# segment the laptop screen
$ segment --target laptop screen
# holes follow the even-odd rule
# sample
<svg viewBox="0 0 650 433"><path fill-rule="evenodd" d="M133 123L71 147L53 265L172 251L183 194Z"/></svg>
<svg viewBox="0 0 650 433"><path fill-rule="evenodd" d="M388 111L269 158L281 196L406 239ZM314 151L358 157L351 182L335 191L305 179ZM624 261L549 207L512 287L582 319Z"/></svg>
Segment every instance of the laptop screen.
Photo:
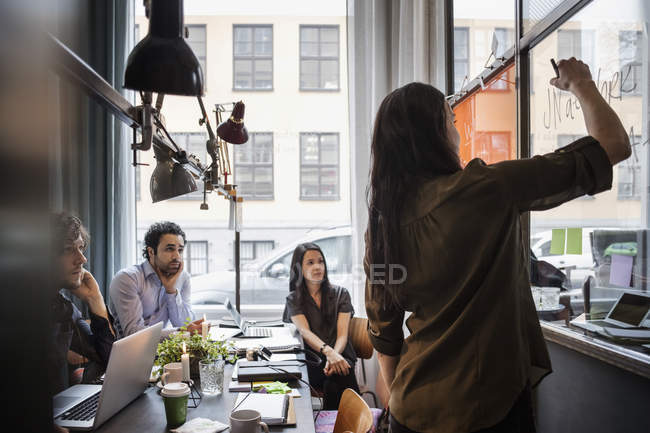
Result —
<svg viewBox="0 0 650 433"><path fill-rule="evenodd" d="M630 293L624 293L619 300L617 304L608 317L608 318L612 319L635 326L639 326L650 308L650 297L632 294Z"/></svg>
<svg viewBox="0 0 650 433"><path fill-rule="evenodd" d="M243 331L244 331L244 324L240 315L231 303L229 299L226 299L225 304L226 309L229 311L236 325Z"/></svg>

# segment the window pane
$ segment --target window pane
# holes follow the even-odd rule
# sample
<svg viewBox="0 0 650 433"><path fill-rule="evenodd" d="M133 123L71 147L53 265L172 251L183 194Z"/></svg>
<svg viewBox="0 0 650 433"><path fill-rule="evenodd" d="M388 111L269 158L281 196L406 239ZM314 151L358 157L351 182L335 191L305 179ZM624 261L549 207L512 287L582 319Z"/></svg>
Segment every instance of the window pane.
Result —
<svg viewBox="0 0 650 433"><path fill-rule="evenodd" d="M273 182L272 167L255 167L255 197L273 197Z"/></svg>
<svg viewBox="0 0 650 433"><path fill-rule="evenodd" d="M253 54L252 45L252 29L249 27L235 27L234 30L234 52L235 56L250 56Z"/></svg>
<svg viewBox="0 0 650 433"><path fill-rule="evenodd" d="M269 27L259 27L255 29L255 56L272 56L272 29Z"/></svg>
<svg viewBox="0 0 650 433"><path fill-rule="evenodd" d="M319 197L319 168L303 167L301 169L301 197Z"/></svg>
<svg viewBox="0 0 650 433"><path fill-rule="evenodd" d="M253 194L255 190L254 186L253 177L253 168L249 166L237 166L234 174L235 174L236 183L239 185L240 190L242 194Z"/></svg>
<svg viewBox="0 0 650 433"><path fill-rule="evenodd" d="M319 46L317 42L301 42L300 47L301 45L301 53L300 53L302 57L317 57L319 54Z"/></svg>
<svg viewBox="0 0 650 433"><path fill-rule="evenodd" d="M272 88L272 60L254 60L255 70L255 89L268 89Z"/></svg>
<svg viewBox="0 0 650 433"><path fill-rule="evenodd" d="M320 47L321 49L320 55L323 57L338 57L339 53L339 46L338 42L333 42L335 43L321 43Z"/></svg>
<svg viewBox="0 0 650 433"><path fill-rule="evenodd" d="M273 162L273 152L271 134L255 134L255 148L254 153L256 163L265 163L269 164Z"/></svg>
<svg viewBox="0 0 650 433"><path fill-rule="evenodd" d="M301 29L301 42L318 42L319 40L319 33L318 28L312 27L306 27L302 26Z"/></svg>
<svg viewBox="0 0 650 433"><path fill-rule="evenodd" d="M236 60L234 64L234 70L235 88L239 89L240 88L245 89L252 88L252 61L246 60Z"/></svg>
<svg viewBox="0 0 650 433"><path fill-rule="evenodd" d="M590 197L584 196L547 211L531 213L531 235L540 239L540 245L551 240L552 230L573 227L581 228L583 235L583 254L572 254L564 247L561 254L536 257L563 270L571 287L580 289L586 277L593 277L598 291L590 295L602 301L598 308L609 309L622 290L647 290L649 270L647 264L648 248L638 240L647 237L647 206L644 202L648 193L646 143L647 138L638 135L647 121L643 114L648 83L640 82L642 92L636 95L620 90L630 86L631 75L625 79L625 64L636 54L630 43L645 24L640 11L644 3L638 0L623 3L615 0L594 0L531 50L530 60L532 80L530 130L535 136L535 154L544 154L587 134L582 110L576 108L576 98L549 85L548 80L552 73L548 59L575 56L589 64L593 78L600 84L599 89L607 102L619 116L634 145L632 156L614 167L612 189ZM610 245L622 242L636 242L638 250L634 258L631 274L623 288L611 281L611 253L606 251ZM571 299L571 306L576 316L584 311L584 305L580 295L577 300ZM648 42L645 36L641 42L647 51ZM562 104L553 104L562 97ZM541 249L539 254L549 254Z"/></svg>
<svg viewBox="0 0 650 433"><path fill-rule="evenodd" d="M311 61L303 60L301 62L301 66L300 87L306 89L314 89L319 87L318 61Z"/></svg>
<svg viewBox="0 0 650 433"><path fill-rule="evenodd" d="M320 62L321 70L321 88L326 89L336 89L339 87L338 78L338 69L339 65L338 61L328 61L324 60Z"/></svg>
<svg viewBox="0 0 650 433"><path fill-rule="evenodd" d="M524 0L523 5L522 16L524 28L524 32L528 31L537 23L543 19L565 0Z"/></svg>
<svg viewBox="0 0 650 433"><path fill-rule="evenodd" d="M320 155L322 164L338 164L338 136L333 134L325 134L321 136L321 144Z"/></svg>
<svg viewBox="0 0 650 433"><path fill-rule="evenodd" d="M320 29L320 39L321 43L334 43L338 45L338 37L339 31L337 27L325 27Z"/></svg>
<svg viewBox="0 0 650 433"><path fill-rule="evenodd" d="M236 145L232 147L234 149L235 163L239 164L242 163L250 163L253 161L252 156L252 149L251 142L250 138L248 142L241 145Z"/></svg>
<svg viewBox="0 0 650 433"><path fill-rule="evenodd" d="M334 197L338 195L338 169L333 167L328 167L326 168L321 168L320 173L320 193L321 197Z"/></svg>
<svg viewBox="0 0 650 433"><path fill-rule="evenodd" d="M318 135L307 134L303 134L301 137L301 157L302 163L315 164L319 162Z"/></svg>

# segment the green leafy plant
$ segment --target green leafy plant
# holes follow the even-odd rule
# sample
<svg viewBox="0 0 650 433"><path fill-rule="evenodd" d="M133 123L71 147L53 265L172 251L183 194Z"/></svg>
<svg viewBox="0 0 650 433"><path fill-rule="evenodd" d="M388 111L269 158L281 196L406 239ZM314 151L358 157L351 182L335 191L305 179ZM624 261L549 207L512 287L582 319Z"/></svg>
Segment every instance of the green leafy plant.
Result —
<svg viewBox="0 0 650 433"><path fill-rule="evenodd" d="M188 337L180 333L174 333L158 344L155 364L161 367L172 362L180 362L183 351L183 343L185 343L187 352L190 356L190 363L196 363L200 360L212 360L223 359L233 364L237 358L233 343L226 341L214 341L204 340L201 335L197 334Z"/></svg>

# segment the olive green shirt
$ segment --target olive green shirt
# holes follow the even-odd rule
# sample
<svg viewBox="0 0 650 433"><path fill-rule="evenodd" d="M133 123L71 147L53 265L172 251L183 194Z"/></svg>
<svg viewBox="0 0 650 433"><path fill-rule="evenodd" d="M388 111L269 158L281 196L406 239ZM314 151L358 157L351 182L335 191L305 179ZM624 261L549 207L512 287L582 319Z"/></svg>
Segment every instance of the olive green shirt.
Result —
<svg viewBox="0 0 650 433"><path fill-rule="evenodd" d="M528 381L535 386L542 377L551 372L551 364L531 295L526 249L520 223L520 215L527 211L548 209L585 194L592 195L611 188L612 168L606 153L594 138L585 137L551 154L489 165L475 158L462 171L422 183L413 200L405 203L402 215L400 247L407 276L401 285L399 301L402 307L383 308L380 299L372 297L369 287L370 269L366 259L366 308L369 321L369 334L374 347L381 353L400 356L388 406L397 421L412 430L423 432L470 432L495 425L505 417ZM404 338L402 325L406 310L412 313L406 322L410 335Z"/></svg>

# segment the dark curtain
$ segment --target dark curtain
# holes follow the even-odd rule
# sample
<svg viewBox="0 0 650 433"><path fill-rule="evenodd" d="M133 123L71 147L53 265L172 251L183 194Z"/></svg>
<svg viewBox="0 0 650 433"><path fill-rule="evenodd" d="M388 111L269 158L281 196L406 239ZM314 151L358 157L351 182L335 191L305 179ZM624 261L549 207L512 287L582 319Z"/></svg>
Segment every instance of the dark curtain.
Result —
<svg viewBox="0 0 650 433"><path fill-rule="evenodd" d="M58 119L59 130L52 134L50 149L50 203L53 210L64 210L78 215L90 232L91 242L86 254L88 261L87 267L96 278L107 302L107 289L114 274L121 268L135 262L135 227L134 168L130 165L132 153L130 149L131 129L64 77L51 73L51 91L59 106ZM58 16L52 33L87 63L110 84L133 103L133 93L122 88L126 59L134 42L134 2L126 0L95 1L69 0L59 2Z"/></svg>

